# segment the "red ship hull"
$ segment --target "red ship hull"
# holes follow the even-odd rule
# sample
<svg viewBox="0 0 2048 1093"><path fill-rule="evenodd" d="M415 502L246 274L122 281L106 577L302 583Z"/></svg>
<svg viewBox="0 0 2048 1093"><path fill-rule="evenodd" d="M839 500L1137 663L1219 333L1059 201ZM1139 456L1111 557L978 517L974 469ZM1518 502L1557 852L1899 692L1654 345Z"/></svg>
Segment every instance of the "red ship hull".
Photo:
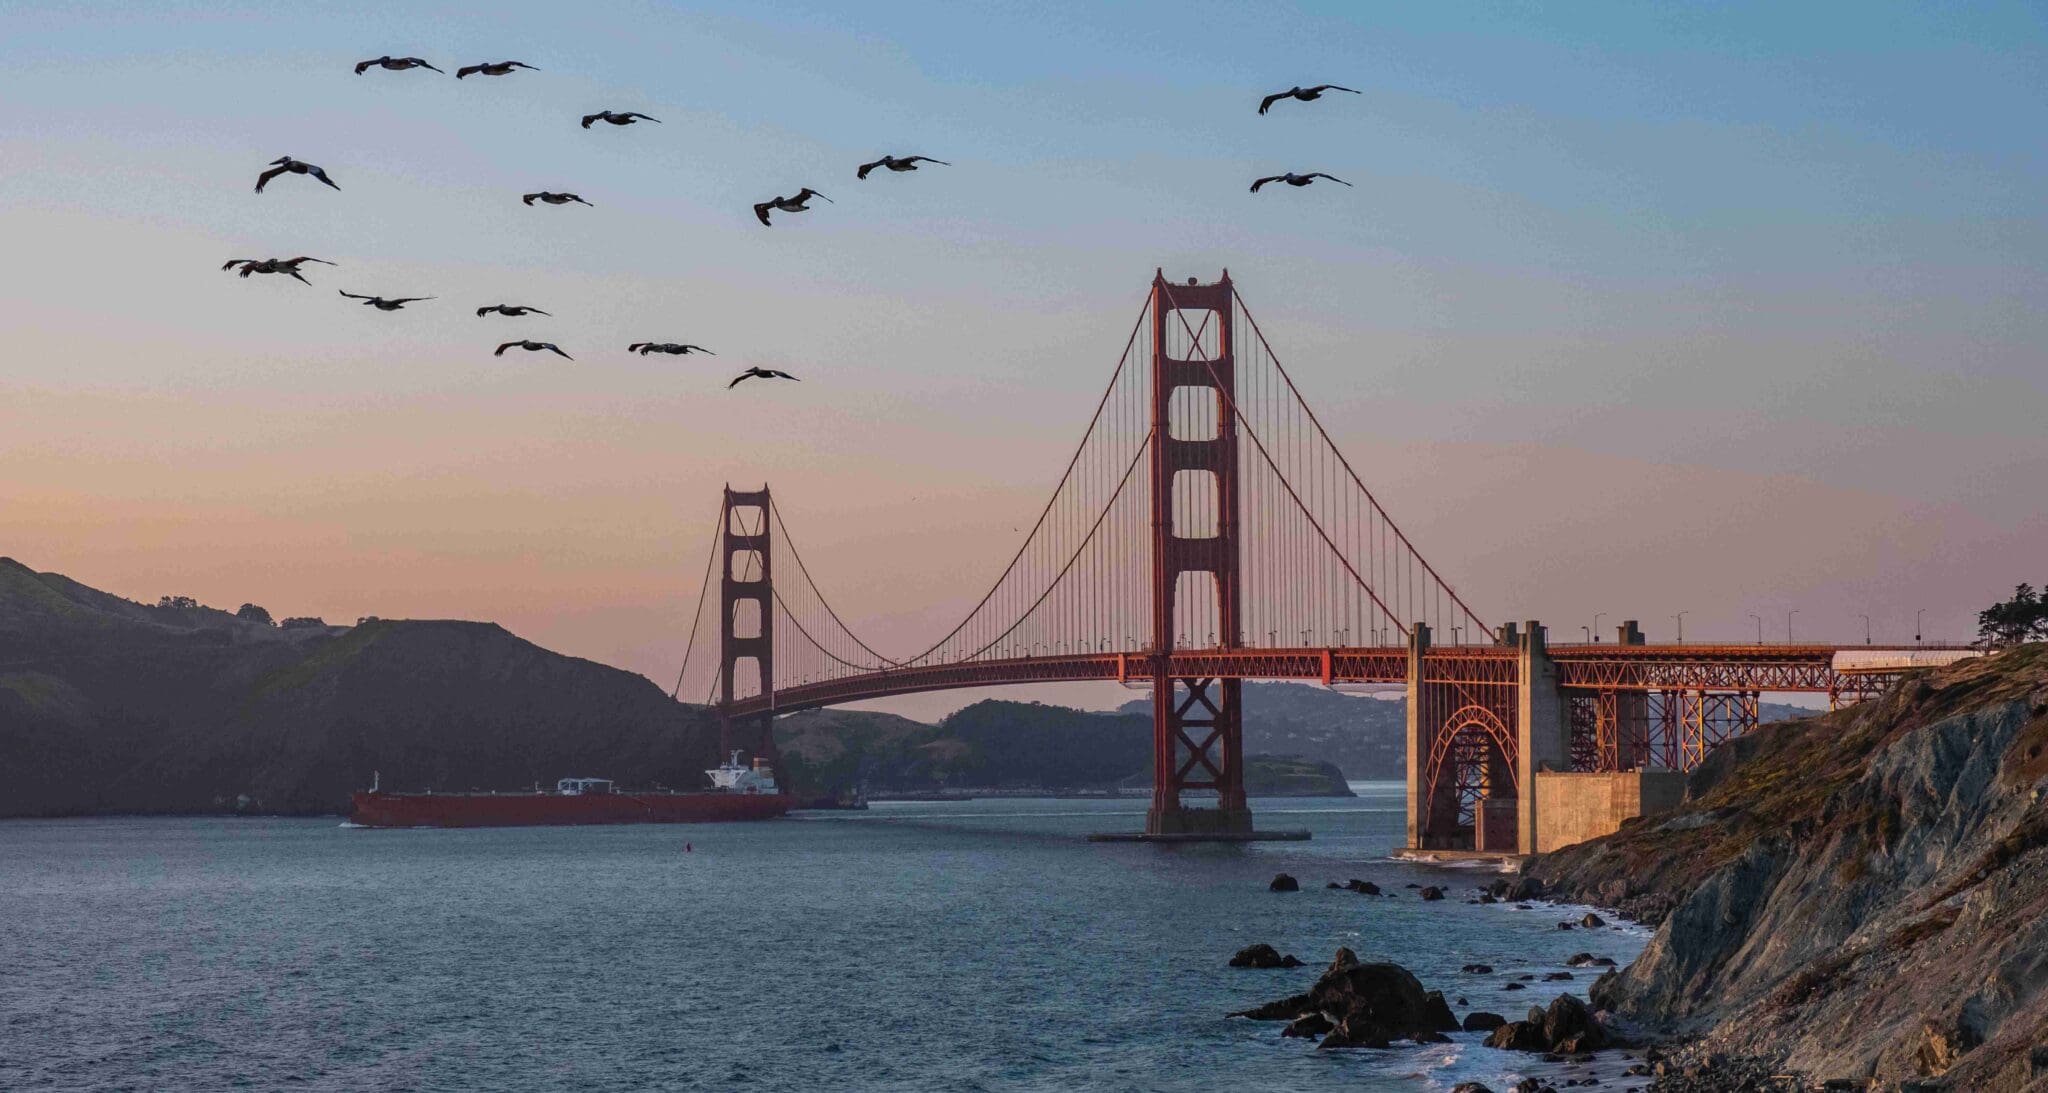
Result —
<svg viewBox="0 0 2048 1093"><path fill-rule="evenodd" d="M354 792L351 822L364 827L482 827L649 823L691 823L763 820L782 816L795 801L786 794L722 793L617 792L600 794L505 793L404 794L370 791Z"/></svg>

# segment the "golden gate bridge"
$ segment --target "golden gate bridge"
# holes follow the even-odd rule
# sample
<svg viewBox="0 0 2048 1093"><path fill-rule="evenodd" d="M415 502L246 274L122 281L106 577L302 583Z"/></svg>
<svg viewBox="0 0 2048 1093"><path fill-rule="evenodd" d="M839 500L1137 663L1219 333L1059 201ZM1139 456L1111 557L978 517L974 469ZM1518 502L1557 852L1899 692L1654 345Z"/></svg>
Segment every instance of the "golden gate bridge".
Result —
<svg viewBox="0 0 2048 1093"><path fill-rule="evenodd" d="M1633 621L1618 627L1615 641L1551 645L1540 622L1490 626L1427 560L1381 505L1310 408L1225 272L1216 283L1172 283L1157 273L1128 339L1056 486L1021 543L966 616L921 651L892 656L862 637L818 587L769 489L725 490L696 620L701 625L712 569L718 568L719 666L704 700L718 711L726 743L774 760L772 718L794 711L918 692L1036 682L1111 681L1149 685L1154 696L1153 789L1145 834L1167 840L1256 838L1243 784L1242 680L1402 684L1408 700L1409 846L1422 849L1536 850L1538 774L1689 770L1719 743L1756 727L1760 692L1821 692L1837 705L1883 691L1902 667L1840 668L1835 644L1648 645ZM698 643L694 624L682 674Z"/></svg>

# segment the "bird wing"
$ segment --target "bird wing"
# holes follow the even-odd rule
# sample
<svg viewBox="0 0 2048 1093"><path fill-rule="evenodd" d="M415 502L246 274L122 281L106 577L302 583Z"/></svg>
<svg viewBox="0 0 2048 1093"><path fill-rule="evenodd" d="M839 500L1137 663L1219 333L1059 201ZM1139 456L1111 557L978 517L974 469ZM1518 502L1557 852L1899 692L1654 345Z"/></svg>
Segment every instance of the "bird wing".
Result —
<svg viewBox="0 0 2048 1093"><path fill-rule="evenodd" d="M502 356L507 349L516 346L522 345L522 341L510 341L500 345L494 352L494 356Z"/></svg>
<svg viewBox="0 0 2048 1093"><path fill-rule="evenodd" d="M480 72L484 69L485 65L472 65L458 68L456 75L457 80L465 78L469 75Z"/></svg>
<svg viewBox="0 0 2048 1093"><path fill-rule="evenodd" d="M407 58L415 65L429 69L438 73L443 71L435 66L419 58Z"/></svg>
<svg viewBox="0 0 2048 1093"><path fill-rule="evenodd" d="M658 123L660 123L660 119L654 118L643 113L635 112L628 112L622 116Z"/></svg>
<svg viewBox="0 0 2048 1093"><path fill-rule="evenodd" d="M574 360L571 356L562 351L559 347L552 343L544 343L542 347L568 359Z"/></svg>
<svg viewBox="0 0 2048 1093"><path fill-rule="evenodd" d="M772 226L769 217L769 210L774 207L775 201L754 204L753 209L760 222L765 226Z"/></svg>
<svg viewBox="0 0 2048 1093"><path fill-rule="evenodd" d="M423 298L397 298L386 302L401 305L412 302L421 302L436 299L432 297L427 297Z"/></svg>
<svg viewBox="0 0 2048 1093"><path fill-rule="evenodd" d="M354 67L355 74L359 75L364 74L367 68L374 64L380 63L376 60L367 60L357 63Z"/></svg>
<svg viewBox="0 0 2048 1093"><path fill-rule="evenodd" d="M237 265L250 263L255 260L234 258L227 261L221 268L223 271L234 268Z"/></svg>
<svg viewBox="0 0 2048 1093"><path fill-rule="evenodd" d="M766 371L765 375L771 378L782 378L798 382L798 378L786 372L771 369Z"/></svg>
<svg viewBox="0 0 2048 1093"><path fill-rule="evenodd" d="M728 385L728 389L735 387L738 383L760 374L757 370L750 370L742 373L733 379Z"/></svg>
<svg viewBox="0 0 2048 1093"><path fill-rule="evenodd" d="M1263 185L1284 179L1286 175L1277 175L1256 179L1250 188L1250 192L1256 193Z"/></svg>
<svg viewBox="0 0 2048 1093"><path fill-rule="evenodd" d="M378 297L349 293L344 290L338 290L340 295L350 298L366 300L376 299Z"/></svg>
<svg viewBox="0 0 2048 1093"><path fill-rule="evenodd" d="M881 159L860 166L857 170L857 179L865 179L872 170L887 163L888 157L886 156Z"/></svg>
<svg viewBox="0 0 2048 1093"><path fill-rule="evenodd" d="M914 155L906 158L903 162L926 162L950 166L951 164L946 161L937 160L931 157L919 155Z"/></svg>
<svg viewBox="0 0 2048 1093"><path fill-rule="evenodd" d="M1318 172L1314 172L1304 176L1310 178L1323 178L1349 186L1353 185L1328 173Z"/></svg>
<svg viewBox="0 0 2048 1093"><path fill-rule="evenodd" d="M566 194L567 199L593 207L595 206L586 200L575 194Z"/></svg>
<svg viewBox="0 0 2048 1093"><path fill-rule="evenodd" d="M1258 110L1259 115L1265 115L1275 102L1291 96L1292 91L1271 94L1263 98Z"/></svg>
<svg viewBox="0 0 2048 1093"><path fill-rule="evenodd" d="M1353 89L1339 85L1325 84L1312 89L1314 91L1318 93L1331 90L1343 91L1351 93L1361 93Z"/></svg>
<svg viewBox="0 0 2048 1093"><path fill-rule="evenodd" d="M478 317L482 317L491 312L501 310L497 305L480 307L475 312Z"/></svg>
<svg viewBox="0 0 2048 1093"><path fill-rule="evenodd" d="M288 168L284 166L276 166L260 174L255 186L255 192L261 193L268 181L285 172Z"/></svg>
<svg viewBox="0 0 2048 1093"><path fill-rule="evenodd" d="M550 313L544 311L536 308L529 308L523 308L522 310L545 316L552 317Z"/></svg>
<svg viewBox="0 0 2048 1093"><path fill-rule="evenodd" d="M701 346L690 344L686 344L681 350L686 354L692 350L708 355L717 355Z"/></svg>
<svg viewBox="0 0 2048 1093"><path fill-rule="evenodd" d="M536 193L524 194L522 200L524 204L531 206L542 194Z"/></svg>
<svg viewBox="0 0 2048 1093"><path fill-rule="evenodd" d="M814 196L832 203L832 199L815 190L805 186L794 200L801 202L810 197Z"/></svg>
<svg viewBox="0 0 2048 1093"><path fill-rule="evenodd" d="M628 346L628 352L639 352L643 355L645 355L647 347L653 343L633 343Z"/></svg>
<svg viewBox="0 0 2048 1093"><path fill-rule="evenodd" d="M305 279L296 268L287 268L282 271L298 280L302 283L310 285L310 282Z"/></svg>
<svg viewBox="0 0 2048 1093"><path fill-rule="evenodd" d="M287 260L287 264L295 266L308 261L323 264L335 265L336 263L307 256L300 256Z"/></svg>
<svg viewBox="0 0 2048 1093"><path fill-rule="evenodd" d="M595 121L605 116L601 111L600 113L583 116L581 120L581 127L585 129L589 129Z"/></svg>
<svg viewBox="0 0 2048 1093"><path fill-rule="evenodd" d="M530 70L538 71L539 69L523 62L513 61L502 62L509 67L513 67L524 68Z"/></svg>
<svg viewBox="0 0 2048 1093"><path fill-rule="evenodd" d="M322 168L315 166L309 166L308 171L311 175L332 188L339 190L338 185L333 182Z"/></svg>

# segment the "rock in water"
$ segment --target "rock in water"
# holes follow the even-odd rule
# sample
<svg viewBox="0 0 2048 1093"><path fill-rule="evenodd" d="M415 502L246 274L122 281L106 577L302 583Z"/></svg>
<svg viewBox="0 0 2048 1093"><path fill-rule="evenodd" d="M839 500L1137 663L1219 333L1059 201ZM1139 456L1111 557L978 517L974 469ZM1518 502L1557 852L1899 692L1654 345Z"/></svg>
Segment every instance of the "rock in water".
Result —
<svg viewBox="0 0 2048 1093"><path fill-rule="evenodd" d="M1333 1028L1332 1023L1319 1012L1312 1012L1303 1015L1292 1022L1281 1034L1286 1037L1317 1039L1324 1036Z"/></svg>
<svg viewBox="0 0 2048 1093"><path fill-rule="evenodd" d="M1294 892L1299 890L1298 881L1292 875L1281 873L1275 876L1269 885L1269 890L1276 892Z"/></svg>
<svg viewBox="0 0 2048 1093"><path fill-rule="evenodd" d="M1340 949L1327 970L1306 995L1298 995L1235 1015L1263 1020L1288 1020L1294 1035L1307 1035L1318 1026L1312 1015L1329 1023L1319 1047L1385 1047L1395 1040L1430 1042L1442 1039L1442 1033L1460 1028L1440 993L1425 991L1419 981L1402 966L1386 963L1359 963L1349 949Z"/></svg>
<svg viewBox="0 0 2048 1093"><path fill-rule="evenodd" d="M1588 929L1600 928L1606 925L1605 921L1596 914L1589 912L1584 915L1580 921L1580 925Z"/></svg>
<svg viewBox="0 0 2048 1093"><path fill-rule="evenodd" d="M1231 967L1264 969L1301 967L1303 963L1291 954L1283 955L1266 943L1258 943L1240 950L1228 961Z"/></svg>
<svg viewBox="0 0 2048 1093"><path fill-rule="evenodd" d="M1381 889L1374 883L1353 878L1344 887L1351 891L1366 895L1381 895Z"/></svg>
<svg viewBox="0 0 2048 1093"><path fill-rule="evenodd" d="M1492 966L1484 964L1473 963L1462 966L1461 971L1470 974L1490 974L1495 970Z"/></svg>
<svg viewBox="0 0 2048 1093"><path fill-rule="evenodd" d="M1435 886L1429 886L1421 889L1419 893L1420 898L1425 901L1439 901L1443 899L1444 895L1441 889Z"/></svg>
<svg viewBox="0 0 2048 1093"><path fill-rule="evenodd" d="M1562 1053L1573 1054L1597 1050L1607 1045L1607 1037L1593 1013L1584 1002L1568 992L1553 1000L1544 1016L1543 1033L1552 1050Z"/></svg>
<svg viewBox="0 0 2048 1093"><path fill-rule="evenodd" d="M1491 1088L1482 1083L1474 1081L1460 1083L1452 1089L1451 1093L1493 1093Z"/></svg>
<svg viewBox="0 0 2048 1093"><path fill-rule="evenodd" d="M1466 1016L1462 1025L1463 1030L1469 1032L1490 1032L1507 1023L1505 1018L1498 1014L1482 1011L1474 1011Z"/></svg>
<svg viewBox="0 0 2048 1093"><path fill-rule="evenodd" d="M1506 1022L1495 1028L1485 1042L1486 1046L1498 1049L1531 1052L1544 1052L1550 1050L1540 1025L1526 1021Z"/></svg>

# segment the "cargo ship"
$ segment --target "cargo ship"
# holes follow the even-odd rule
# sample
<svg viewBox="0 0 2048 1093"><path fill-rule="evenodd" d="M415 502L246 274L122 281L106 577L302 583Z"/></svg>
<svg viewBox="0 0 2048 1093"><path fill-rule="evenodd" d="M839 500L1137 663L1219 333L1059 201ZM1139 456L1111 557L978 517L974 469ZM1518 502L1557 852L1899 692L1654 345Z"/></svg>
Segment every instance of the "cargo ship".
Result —
<svg viewBox="0 0 2048 1093"><path fill-rule="evenodd" d="M771 819L785 814L794 804L793 798L779 790L770 767L757 758L751 766L741 764L735 751L724 765L706 771L714 787L708 791L625 791L608 779L583 777L560 779L553 791L434 793L402 793L382 791L375 775L371 789L354 792L351 824L378 828L535 826L644 823L689 823Z"/></svg>

